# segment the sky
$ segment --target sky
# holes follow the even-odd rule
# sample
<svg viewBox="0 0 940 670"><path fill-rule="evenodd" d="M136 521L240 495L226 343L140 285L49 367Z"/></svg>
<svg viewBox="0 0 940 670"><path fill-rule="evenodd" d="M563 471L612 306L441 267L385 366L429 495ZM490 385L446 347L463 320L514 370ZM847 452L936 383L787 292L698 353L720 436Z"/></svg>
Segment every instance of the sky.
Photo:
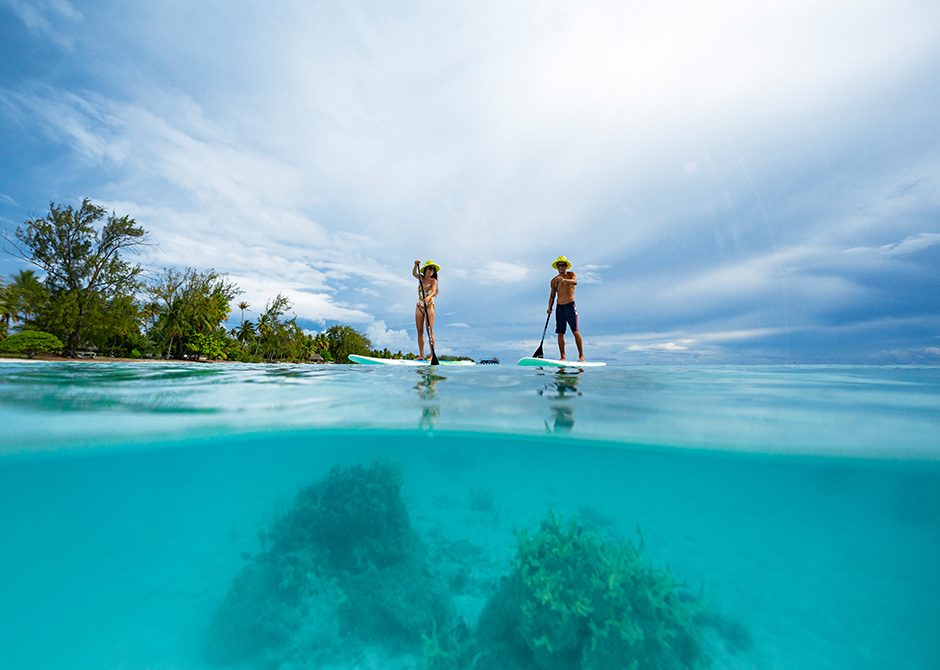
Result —
<svg viewBox="0 0 940 670"><path fill-rule="evenodd" d="M576 297L588 357L628 363L940 363L940 3L930 0L571 2L244 2L0 0L0 225L8 234L25 220L46 214L50 202L78 205L85 196L144 225L155 242L135 258L152 271L171 266L225 271L242 289L252 319L277 292L291 297L299 322L314 332L344 322L368 334L376 346L414 351L416 282L410 275L415 258L441 264L436 330L440 352L512 358L535 349L545 321L553 258L564 253L580 277ZM26 267L8 255L0 255L0 275Z"/></svg>

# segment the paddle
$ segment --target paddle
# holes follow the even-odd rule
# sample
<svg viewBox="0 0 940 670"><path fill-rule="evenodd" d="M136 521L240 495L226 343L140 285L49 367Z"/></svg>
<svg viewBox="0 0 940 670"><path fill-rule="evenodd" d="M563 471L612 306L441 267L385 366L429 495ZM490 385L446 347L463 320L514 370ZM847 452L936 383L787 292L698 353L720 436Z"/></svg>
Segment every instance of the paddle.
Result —
<svg viewBox="0 0 940 670"><path fill-rule="evenodd" d="M546 320L545 325L540 343L532 358L544 358L544 354L543 349L544 340L551 315L550 308Z"/></svg>
<svg viewBox="0 0 940 670"><path fill-rule="evenodd" d="M423 277L419 275L419 291L421 296L425 317L425 325L427 332L431 353L431 366L439 365L439 361L436 355L433 338L431 332L427 303L425 302L426 298L425 290L423 284Z"/></svg>

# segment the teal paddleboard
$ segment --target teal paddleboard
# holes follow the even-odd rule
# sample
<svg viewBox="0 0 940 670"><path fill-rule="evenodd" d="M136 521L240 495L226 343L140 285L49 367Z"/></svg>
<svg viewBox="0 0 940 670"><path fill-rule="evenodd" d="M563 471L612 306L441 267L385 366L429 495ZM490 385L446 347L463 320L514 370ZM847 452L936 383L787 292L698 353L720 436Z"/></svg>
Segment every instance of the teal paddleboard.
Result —
<svg viewBox="0 0 940 670"><path fill-rule="evenodd" d="M358 355L353 354L348 356L349 360L354 363L368 365L387 365L413 367L429 366L430 362L425 360L389 359ZM470 366L475 365L474 361L463 360L457 361L440 361L440 365L457 366Z"/></svg>
<svg viewBox="0 0 940 670"><path fill-rule="evenodd" d="M606 362L600 361L580 361L552 359L529 357L523 357L518 362L518 366L539 367L576 368L601 367L606 366Z"/></svg>

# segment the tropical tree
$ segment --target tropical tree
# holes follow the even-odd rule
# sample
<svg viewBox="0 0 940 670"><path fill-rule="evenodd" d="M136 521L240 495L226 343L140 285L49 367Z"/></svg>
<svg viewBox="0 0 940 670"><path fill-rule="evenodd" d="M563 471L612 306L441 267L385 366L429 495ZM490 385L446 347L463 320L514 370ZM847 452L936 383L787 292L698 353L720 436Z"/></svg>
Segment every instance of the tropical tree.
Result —
<svg viewBox="0 0 940 670"><path fill-rule="evenodd" d="M232 335L240 342L244 344L250 343L255 339L256 335L255 325L250 321L244 321L238 326L232 329Z"/></svg>
<svg viewBox="0 0 940 670"><path fill-rule="evenodd" d="M51 202L49 212L45 217L28 220L15 230L15 241L11 241L14 253L38 267L45 273L45 284L52 300L67 299L71 308L59 312L69 318L60 324L66 340L65 351L72 354L81 347L83 330L86 326L90 303L102 298L109 299L135 291L142 268L125 260L122 255L146 242L146 232L129 216L108 215L105 209L85 198L78 209L68 206L63 207Z"/></svg>
<svg viewBox="0 0 940 670"><path fill-rule="evenodd" d="M245 321L244 316L245 310L249 309L251 305L246 301L240 301L237 306L241 313L241 322L243 325Z"/></svg>
<svg viewBox="0 0 940 670"><path fill-rule="evenodd" d="M12 293L8 290L8 286L0 279L0 339L5 338L8 333L15 309Z"/></svg>
<svg viewBox="0 0 940 670"><path fill-rule="evenodd" d="M150 324L149 337L161 346L161 352L168 358L173 357L182 358L187 353L203 354L206 347L216 352L215 345L209 346L204 339L197 339L196 336L215 335L229 315L231 300L242 291L224 275L213 270L200 272L192 268L182 270L167 268L146 290L148 301L144 309Z"/></svg>
<svg viewBox="0 0 940 670"><path fill-rule="evenodd" d="M371 351L371 342L365 335L347 325L334 325L325 332L331 359L339 363L349 363L349 354L369 355Z"/></svg>
<svg viewBox="0 0 940 670"><path fill-rule="evenodd" d="M4 317L8 317L15 322L20 322L27 326L32 325L49 298L49 293L39 278L33 270L21 270L13 276L13 281L4 287L5 298Z"/></svg>

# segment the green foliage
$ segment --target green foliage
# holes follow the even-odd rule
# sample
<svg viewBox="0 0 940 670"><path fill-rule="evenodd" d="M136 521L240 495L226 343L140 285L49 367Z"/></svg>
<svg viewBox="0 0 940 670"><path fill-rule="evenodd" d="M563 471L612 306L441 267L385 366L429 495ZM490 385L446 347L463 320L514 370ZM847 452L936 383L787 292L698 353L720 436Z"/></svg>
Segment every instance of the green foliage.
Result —
<svg viewBox="0 0 940 670"><path fill-rule="evenodd" d="M49 333L40 331L24 330L8 337L0 343L0 352L10 354L24 355L29 358L39 355L52 355L61 353L64 347L63 343L55 336Z"/></svg>
<svg viewBox="0 0 940 670"><path fill-rule="evenodd" d="M107 215L106 210L85 198L78 210L70 206L62 207L50 202L50 212L43 218L28 220L16 230L17 253L45 272L45 285L52 297L67 296L71 309L59 309L57 327L67 340L67 350L74 351L82 346L82 331L89 321L88 306L93 301L107 301L119 295L126 295L137 287L142 267L127 262L121 254L145 242L146 232L127 216Z"/></svg>
<svg viewBox="0 0 940 670"><path fill-rule="evenodd" d="M334 325L325 332L327 347L332 360L341 363L349 363L348 355L353 354L369 356L371 352L371 343L365 335L349 326L341 325Z"/></svg>
<svg viewBox="0 0 940 670"><path fill-rule="evenodd" d="M150 336L160 347L166 357L183 358L188 351L199 354L204 352L188 349L191 342L197 347L208 346L215 353L219 353L214 340L197 339L197 336L214 336L230 313L230 302L241 290L223 274L210 270L202 272L189 268L182 270L167 268L147 289L148 300L145 311L151 323Z"/></svg>
<svg viewBox="0 0 940 670"><path fill-rule="evenodd" d="M22 270L14 275L12 282L0 288L0 309L2 318L7 322L20 323L27 327L34 325L36 317L49 297L48 291L33 270Z"/></svg>
<svg viewBox="0 0 940 670"><path fill-rule="evenodd" d="M146 242L146 233L130 216L119 217L85 198L79 208L51 204L47 216L25 221L16 231L10 251L41 269L41 276L30 270L19 271L8 283L0 282L0 340L18 327L46 331L65 341L68 354L85 348L113 356L130 356L135 349L140 355L174 358L201 357L249 362L284 361L303 363L346 359L347 353L367 353L368 339L345 326L336 327L332 336L305 332L290 315L291 301L281 293L268 303L256 322L244 320L250 305L244 301L236 303L242 319L230 334L221 330L231 312L231 302L242 291L223 274L212 271L166 269L144 287L139 279L143 268L126 260L123 255ZM147 298L139 300L141 289Z"/></svg>
<svg viewBox="0 0 940 670"><path fill-rule="evenodd" d="M226 360L226 339L221 335L214 333L196 333L186 338L185 345L187 350L192 357L198 358L203 357L210 360Z"/></svg>
<svg viewBox="0 0 940 670"><path fill-rule="evenodd" d="M119 295L106 300L99 293L91 296L85 306L86 324L82 332L83 348L92 348L103 354L112 355L125 355L131 348L146 346L141 331L142 316L138 302L131 295ZM55 316L57 309L62 310L77 309L69 294L62 294L50 299L39 318L39 322L54 332L52 327L57 323Z"/></svg>
<svg viewBox="0 0 940 670"><path fill-rule="evenodd" d="M268 302L257 323L243 320L239 325L232 329L231 334L243 347L243 352L238 360L251 361L255 360L302 362L319 361L327 346L326 338L321 334L315 336L307 333L297 324L296 316L286 320L285 315L293 308L290 300L279 293L273 300Z"/></svg>
<svg viewBox="0 0 940 670"><path fill-rule="evenodd" d="M601 670L620 668L671 670L707 667L708 661L703 652L700 629L694 621L700 607L679 595L677 585L668 572L651 567L642 559L641 548L630 542L605 541L573 520L566 522L551 513L535 534L518 532L518 549L513 572L485 608L477 634L490 664L546 670Z"/></svg>

